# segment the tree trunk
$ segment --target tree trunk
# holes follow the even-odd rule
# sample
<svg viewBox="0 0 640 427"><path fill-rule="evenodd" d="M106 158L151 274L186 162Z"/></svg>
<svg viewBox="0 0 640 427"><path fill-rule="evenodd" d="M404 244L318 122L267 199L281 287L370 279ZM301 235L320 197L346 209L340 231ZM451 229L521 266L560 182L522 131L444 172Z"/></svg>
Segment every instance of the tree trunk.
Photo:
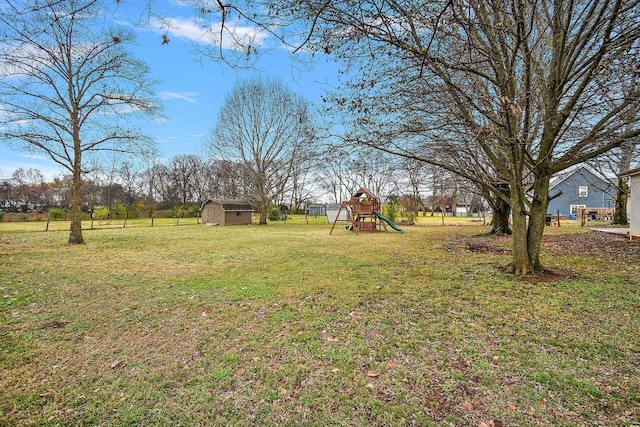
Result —
<svg viewBox="0 0 640 427"><path fill-rule="evenodd" d="M534 269L529 256L528 234L527 223L527 216L522 203L512 203L512 216L513 226L512 243L513 255L512 272L515 274L520 274L525 275L533 272Z"/></svg>
<svg viewBox="0 0 640 427"><path fill-rule="evenodd" d="M492 229L489 234L492 235L511 235L512 233L509 222L511 210L509 203L497 195L494 202L490 203L493 210L493 215L491 225L492 225Z"/></svg>
<svg viewBox="0 0 640 427"><path fill-rule="evenodd" d="M511 198L513 229L513 257L512 272L524 275L542 270L542 265L540 261L541 244L546 221L546 213L549 201L549 177L545 176L535 179L534 192L528 214L525 208L528 203L525 199L524 190L519 191Z"/></svg>
<svg viewBox="0 0 640 427"><path fill-rule="evenodd" d="M268 203L261 201L260 204L260 212L258 225L266 225L267 223L267 217Z"/></svg>
<svg viewBox="0 0 640 427"><path fill-rule="evenodd" d="M71 189L71 204L70 208L71 212L71 218L70 233L68 241L68 244L83 244L84 242L82 232L81 216L82 212L82 194L81 189L82 183L82 179L80 167L80 153L78 152L75 156L75 161Z"/></svg>
<svg viewBox="0 0 640 427"><path fill-rule="evenodd" d="M512 231L509 223L510 219L511 209L509 202L498 194L499 192L507 198L510 198L510 193L509 186L502 183L495 185L495 191L490 192L486 190L483 190L482 195L489 204L493 212L491 223L492 228L488 235L511 235Z"/></svg>
<svg viewBox="0 0 640 427"><path fill-rule="evenodd" d="M540 178L536 178L534 185L534 193L529 214L528 231L527 241L529 257L535 271L539 271L543 268L540 260L541 244L546 222L547 211L549 202L549 185L550 177L546 176Z"/></svg>
<svg viewBox="0 0 640 427"><path fill-rule="evenodd" d="M616 196L614 217L613 218L613 224L624 225L628 224L627 210L628 188L625 178L618 178L617 192Z"/></svg>

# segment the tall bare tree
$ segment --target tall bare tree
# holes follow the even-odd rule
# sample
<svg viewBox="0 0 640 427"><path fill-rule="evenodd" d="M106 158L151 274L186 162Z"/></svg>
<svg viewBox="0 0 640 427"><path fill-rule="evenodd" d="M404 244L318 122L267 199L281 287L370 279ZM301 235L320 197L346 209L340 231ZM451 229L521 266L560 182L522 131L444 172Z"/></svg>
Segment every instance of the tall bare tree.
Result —
<svg viewBox="0 0 640 427"><path fill-rule="evenodd" d="M495 2L396 0L351 0L323 2L301 0L293 3L276 1L270 10L276 10L280 17L293 16L308 22L308 49L331 53L344 60L352 75L352 87L362 89L353 97L337 101L351 104L351 110L366 118L373 106L365 103L368 92L385 82L395 82L398 90L404 85L418 89L414 98L434 107L419 119L429 126L419 133L414 131L395 98L378 99L387 113L373 117L398 120L406 132L404 138L359 132L360 141L381 150L429 161L460 175L474 179L468 172L469 162L460 163L460 159L478 159L478 164L495 174L495 180L476 181L510 205L513 224L513 272L525 274L541 269L540 250L549 196L549 180L555 174L607 152L639 134L637 107L639 100L638 89L626 93L619 79L611 79L610 64L637 57L640 34L640 4L637 0L536 2L532 0L502 0ZM403 69L422 85L417 87L408 77L398 83L391 74ZM438 144L459 156L437 157ZM471 143L463 153L455 139L462 136ZM494 192L501 179L509 191ZM374 120L367 131L382 123ZM434 150L423 150L430 145Z"/></svg>
<svg viewBox="0 0 640 427"><path fill-rule="evenodd" d="M159 114L160 107L153 90L154 81L150 79L148 66L127 51L126 45L134 40L134 33L114 25L107 25L108 19L103 13L113 3L106 0L75 0L47 2L17 0L5 3L0 10L0 25L3 42L0 48L0 93L3 113L0 119L0 139L17 148L42 153L69 171L72 176L70 245L83 243L81 223L83 166L86 158L104 151L127 153L147 151L153 148L153 142L127 121L135 116L149 116Z"/></svg>
<svg viewBox="0 0 640 427"><path fill-rule="evenodd" d="M42 174L39 170L31 168L26 170L22 168L17 168L12 175L14 191L14 196L20 203L23 207L28 208L34 206L42 205L46 204L46 186L44 178Z"/></svg>
<svg viewBox="0 0 640 427"><path fill-rule="evenodd" d="M244 196L260 208L259 224L266 224L267 212L270 203L275 200L284 192L293 172L298 159L311 149L314 142L313 126L309 113L309 104L304 98L288 89L279 80L254 78L248 80L240 81L226 97L209 140L209 144L213 157L235 161L243 165L250 173L249 184L250 190Z"/></svg>

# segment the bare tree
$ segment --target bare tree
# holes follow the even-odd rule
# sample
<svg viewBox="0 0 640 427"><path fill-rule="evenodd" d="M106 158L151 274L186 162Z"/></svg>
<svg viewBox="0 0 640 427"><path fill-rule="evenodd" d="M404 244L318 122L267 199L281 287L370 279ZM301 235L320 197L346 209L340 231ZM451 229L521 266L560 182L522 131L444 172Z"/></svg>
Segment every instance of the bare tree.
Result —
<svg viewBox="0 0 640 427"><path fill-rule="evenodd" d="M185 205L188 203L195 202L195 187L194 183L196 176L199 172L200 166L198 158L193 155L179 155L172 158L168 164L169 177L172 187L176 189L178 199L181 205Z"/></svg>
<svg viewBox="0 0 640 427"><path fill-rule="evenodd" d="M297 162L293 166L290 182L285 191L284 197L288 197L287 204L291 206L292 210L296 210L302 204L313 200L317 192L317 177L314 173L314 170L317 166L316 158L317 152L310 147L310 149L305 156L301 156Z"/></svg>
<svg viewBox="0 0 640 427"><path fill-rule="evenodd" d="M323 154L319 165L319 169L321 176L321 187L325 194L329 196L332 202L339 203L345 200L349 200L352 193L360 187L355 181L351 169L352 160L348 151L337 148L329 148L327 152ZM364 186L361 182L360 186Z"/></svg>
<svg viewBox="0 0 640 427"><path fill-rule="evenodd" d="M129 161L123 161L120 165L118 169L119 180L124 190L126 197L125 201L127 206L132 206L140 196L139 181L140 181L139 174L139 166Z"/></svg>
<svg viewBox="0 0 640 427"><path fill-rule="evenodd" d="M260 210L259 224L266 224L267 212L270 203L275 200L284 192L293 172L297 159L305 153L314 142L312 124L309 115L309 105L305 99L286 88L281 82L271 79L251 79L239 82L226 97L209 140L210 148L214 158L231 160L242 164L250 173L250 190L244 196L258 206Z"/></svg>
<svg viewBox="0 0 640 427"><path fill-rule="evenodd" d="M400 162L400 166L407 177L409 193L414 199L418 209L419 210L423 209L422 189L425 189L425 183L427 179L427 170L425 163L417 161L414 159L405 159Z"/></svg>
<svg viewBox="0 0 640 427"><path fill-rule="evenodd" d="M355 191L363 186L381 198L387 197L398 192L398 176L399 167L395 159L376 150L366 147L350 147L346 149L337 145L326 147L326 151L322 156L318 164L319 175L318 180L322 183L321 190L328 194L335 203L348 200Z"/></svg>
<svg viewBox="0 0 640 427"><path fill-rule="evenodd" d="M626 141L619 147L618 154L615 171L617 175L632 169L632 165L636 165L640 164L640 138L638 137ZM616 190L615 207L613 223L622 225L630 223L627 214L627 204L629 193L629 186L624 178L618 176L616 184Z"/></svg>
<svg viewBox="0 0 640 427"><path fill-rule="evenodd" d="M171 173L170 169L166 164L159 163L155 164L144 172L145 182L149 192L149 198L159 204L161 208L176 207L180 202L177 190L171 177Z"/></svg>
<svg viewBox="0 0 640 427"><path fill-rule="evenodd" d="M18 167L14 172L11 179L12 180L14 189L13 194L17 202L25 208L29 208L43 205L47 203L46 194L46 186L43 175L39 170L31 168L26 170Z"/></svg>
<svg viewBox="0 0 640 427"><path fill-rule="evenodd" d="M15 209L15 198L13 195L14 187L9 179L0 180L0 207L3 211L8 208L11 209Z"/></svg>
<svg viewBox="0 0 640 427"><path fill-rule="evenodd" d="M463 153L455 138L466 134L471 143L459 159L477 157L480 165L496 172L494 180L477 180L486 191L493 191L499 180L504 180L509 192L493 192L510 205L513 224L513 272L525 274L542 269L540 258L541 242L549 199L549 180L553 175L608 151L640 133L637 114L632 114L639 101L637 89L629 93L606 72L610 64L637 56L640 33L640 4L637 0L554 2L503 0L496 2L355 0L320 2L303 0L293 3L275 2L280 15L288 14L308 21L309 49L331 53L345 60L350 70L367 70L353 74L352 87L361 89L357 98L353 97L352 110L358 113L358 101L362 100L361 116L366 116L366 89L394 81L391 71L407 70L422 86L416 97L438 107L420 119L430 126L409 139L410 125L393 97L379 106L387 110L386 118L395 118L406 128L406 138L380 138L379 134L359 132L359 141L384 151L408 156L437 164L462 176L475 179L468 171L469 161L462 168L455 157L437 158L435 149L413 152L418 142L435 147L443 144L448 152ZM408 78L400 83L416 88Z"/></svg>
<svg viewBox="0 0 640 427"><path fill-rule="evenodd" d="M158 114L161 106L156 100L147 65L130 54L125 46L133 41L134 33L117 26L107 26L104 12L111 3L104 0L73 0L42 3L35 1L18 1L6 2L0 13L3 41L0 51L0 92L4 113L1 118L0 139L21 149L43 153L69 171L72 176L70 245L83 243L81 223L83 165L87 157L105 151L124 153L148 151L153 147L153 142L126 121L134 116L148 116Z"/></svg>
<svg viewBox="0 0 640 427"><path fill-rule="evenodd" d="M246 184L249 180L250 174L244 164L226 159L212 158L209 166L210 170L208 177L208 196L211 197L231 199L238 199L243 197L243 194L249 193L249 188Z"/></svg>

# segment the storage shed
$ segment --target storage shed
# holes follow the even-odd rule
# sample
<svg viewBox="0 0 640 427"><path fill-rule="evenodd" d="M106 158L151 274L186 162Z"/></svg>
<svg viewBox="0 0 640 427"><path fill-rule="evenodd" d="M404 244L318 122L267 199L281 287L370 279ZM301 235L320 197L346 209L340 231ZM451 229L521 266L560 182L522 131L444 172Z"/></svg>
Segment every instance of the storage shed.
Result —
<svg viewBox="0 0 640 427"><path fill-rule="evenodd" d="M349 213L345 210L341 210L341 204L330 204L326 206L325 210L329 223L332 223L336 221L336 218L338 218L338 221L345 221L343 222L349 221Z"/></svg>
<svg viewBox="0 0 640 427"><path fill-rule="evenodd" d="M310 204L308 210L309 215L314 216L322 216L327 214L327 206L323 204Z"/></svg>
<svg viewBox="0 0 640 427"><path fill-rule="evenodd" d="M232 200L210 199L202 203L201 210L202 225L244 225L252 223L252 206L247 202L240 200Z"/></svg>
<svg viewBox="0 0 640 427"><path fill-rule="evenodd" d="M622 177L626 177L630 180L628 181L629 189L629 197L627 206L628 210L628 217L630 225L629 232L630 238L640 238L640 168L631 170L620 175Z"/></svg>

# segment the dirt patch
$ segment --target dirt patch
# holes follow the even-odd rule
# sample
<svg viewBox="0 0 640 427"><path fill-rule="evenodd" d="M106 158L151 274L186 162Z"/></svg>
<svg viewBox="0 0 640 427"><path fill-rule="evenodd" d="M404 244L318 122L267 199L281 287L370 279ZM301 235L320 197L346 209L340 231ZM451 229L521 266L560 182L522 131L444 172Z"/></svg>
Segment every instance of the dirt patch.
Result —
<svg viewBox="0 0 640 427"><path fill-rule="evenodd" d="M625 236L611 233L591 232L558 235L547 235L543 237L541 249L543 253L559 255L577 255L610 260L611 262L629 265L640 265L640 240L630 240ZM443 245L444 249L449 252L462 253L472 253L498 255L511 255L512 251L509 247L511 243L511 236L476 236L457 238ZM573 280L576 276L573 271L558 269L551 270L547 269L519 279L523 282L538 283L551 283L566 280ZM509 273L509 267L496 267L504 273Z"/></svg>
<svg viewBox="0 0 640 427"><path fill-rule="evenodd" d="M480 236L476 237L465 237L457 238L450 242L444 245L445 250L450 252L473 253L491 254L500 255L509 255L512 253L511 249L504 247L504 239L500 237L493 238L485 236Z"/></svg>
<svg viewBox="0 0 640 427"><path fill-rule="evenodd" d="M53 321L55 322L50 322L43 325L39 328L43 330L48 329L58 329L66 327L68 324L68 322L60 321Z"/></svg>
<svg viewBox="0 0 640 427"><path fill-rule="evenodd" d="M640 262L640 241L636 240L629 240L626 236L611 233L595 232L588 233L568 234L549 236L544 236L542 244L542 250L546 252L551 252L559 255L578 254L597 257L609 257L613 260L619 261Z"/></svg>
<svg viewBox="0 0 640 427"><path fill-rule="evenodd" d="M542 243L542 251L562 255L582 255L600 257L608 256L618 261L640 262L640 240L630 240L622 235L597 232L580 233L544 236ZM457 238L443 245L445 251L463 253L476 253L505 255L513 253L510 248L511 236L476 236L474 237L463 237Z"/></svg>
<svg viewBox="0 0 640 427"><path fill-rule="evenodd" d="M544 270L537 272L532 275L523 276L519 278L519 282L534 283L552 283L562 281L569 281L574 280L576 276L574 272L569 270L565 270L555 269L557 270L544 269Z"/></svg>

